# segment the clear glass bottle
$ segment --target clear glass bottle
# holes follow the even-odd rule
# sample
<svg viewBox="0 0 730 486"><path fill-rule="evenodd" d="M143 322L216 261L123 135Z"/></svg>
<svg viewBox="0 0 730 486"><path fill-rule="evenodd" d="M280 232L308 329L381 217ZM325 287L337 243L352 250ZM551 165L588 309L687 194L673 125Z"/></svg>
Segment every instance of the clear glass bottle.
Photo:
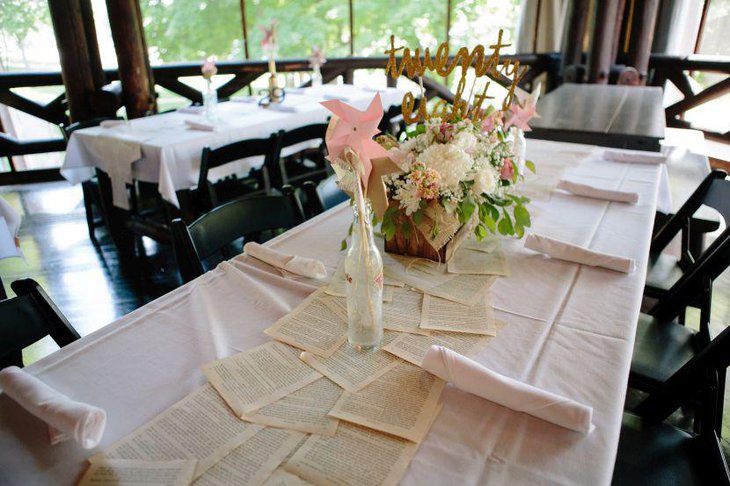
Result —
<svg viewBox="0 0 730 486"><path fill-rule="evenodd" d="M315 63L312 66L313 71L312 72L311 83L312 87L321 87L322 85L322 77L320 65Z"/></svg>
<svg viewBox="0 0 730 486"><path fill-rule="evenodd" d="M356 182L354 214L352 237L345 261L348 319L348 342L358 350L367 350L379 347L383 339L382 306L383 267L381 254L375 244L370 206L365 200L359 183Z"/></svg>
<svg viewBox="0 0 730 486"><path fill-rule="evenodd" d="M526 148L526 140L523 131L516 127L511 127L511 130L513 138L513 153L515 157L515 161L519 174L525 174Z"/></svg>
<svg viewBox="0 0 730 486"><path fill-rule="evenodd" d="M207 82L207 89L203 96L203 103L205 115L208 120L215 121L217 118L217 103L218 105L217 91L213 89L212 84L209 79Z"/></svg>

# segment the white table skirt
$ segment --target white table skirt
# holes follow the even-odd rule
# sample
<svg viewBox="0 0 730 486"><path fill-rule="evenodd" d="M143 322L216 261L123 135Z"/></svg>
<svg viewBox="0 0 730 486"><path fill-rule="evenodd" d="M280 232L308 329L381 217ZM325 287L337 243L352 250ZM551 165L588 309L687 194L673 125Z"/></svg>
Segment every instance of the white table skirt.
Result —
<svg viewBox="0 0 730 486"><path fill-rule="evenodd" d="M18 231L21 223L21 217L4 198L0 195L0 260L5 258L22 256L19 248L17 242Z"/></svg>
<svg viewBox="0 0 730 486"><path fill-rule="evenodd" d="M497 371L593 406L596 431L585 436L504 408L448 386L443 395L444 407L406 473L402 484L609 484L612 475L636 325L642 293L659 178L660 167L601 161L595 157L568 171L587 178L596 171L609 176L594 179L612 188L639 192L641 200L633 206L554 193L551 200L532 203L534 232L636 259L638 270L625 274L553 260L524 249L520 240L506 244L512 276L499 279L492 289L492 299L506 327L476 359ZM291 310L316 288L306 280L285 279L263 263L239 255L228 272L218 268L27 368L32 373L69 396L105 408L109 414L108 427L100 448L104 448L147 422L205 381L200 365L248 349L269 340L261 331ZM70 484L77 480L90 453L70 443L49 446L44 425L0 394L0 484ZM339 244L352 217L348 206L342 205L278 237L271 244L279 250L321 259L332 272L340 259ZM536 161L559 158L567 144L528 140L528 157ZM594 147L571 145L571 150L590 152Z"/></svg>
<svg viewBox="0 0 730 486"><path fill-rule="evenodd" d="M202 149L207 146L213 148L244 139L265 138L280 130L289 130L310 124L326 122L331 113L318 103L323 100L338 97L360 109L366 108L376 92L380 93L384 109L401 103L404 91L396 88L388 88L376 91L347 85L326 85L318 89L296 90L286 96L283 106L290 104L294 112L279 111L275 108L263 109L254 100L225 102L218 105L218 119L215 131L192 130L186 127L185 120L206 120L200 115L177 112L166 113L132 120L127 124L107 128L95 127L79 130L73 133L68 143L61 174L73 184L92 178L95 166L110 175L115 206L129 209L125 185L135 180L158 183L160 193L165 200L179 207L176 191L196 187ZM264 158L255 157L234 162L210 172L212 179L235 173L246 173L253 167L260 167Z"/></svg>

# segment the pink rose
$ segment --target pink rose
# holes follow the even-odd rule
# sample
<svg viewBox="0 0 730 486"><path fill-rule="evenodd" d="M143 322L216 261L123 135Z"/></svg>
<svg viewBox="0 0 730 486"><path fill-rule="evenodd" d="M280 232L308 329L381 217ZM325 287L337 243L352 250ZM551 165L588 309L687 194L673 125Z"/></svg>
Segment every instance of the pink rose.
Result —
<svg viewBox="0 0 730 486"><path fill-rule="evenodd" d="M514 176L514 166L512 158L505 158L503 166L501 170L500 178L504 180L513 180Z"/></svg>
<svg viewBox="0 0 730 486"><path fill-rule="evenodd" d="M482 122L481 128L483 133L488 133L494 130L498 125L502 125L503 121L502 117L503 113L500 111L496 111L490 115L485 118Z"/></svg>

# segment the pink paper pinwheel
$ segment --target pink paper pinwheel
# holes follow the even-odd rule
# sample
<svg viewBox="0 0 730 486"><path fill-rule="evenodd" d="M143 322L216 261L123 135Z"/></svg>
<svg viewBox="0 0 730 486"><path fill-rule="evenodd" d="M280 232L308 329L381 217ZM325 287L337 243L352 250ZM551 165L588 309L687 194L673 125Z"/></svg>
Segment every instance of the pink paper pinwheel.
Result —
<svg viewBox="0 0 730 486"><path fill-rule="evenodd" d="M371 138L379 132L377 127L383 115L383 110L380 95L377 93L365 111L361 111L338 100L325 101L320 103L338 117L333 129L329 131L326 140L330 161L336 160L344 151L348 147L357 153L362 164L362 168L358 168L365 189L367 189L368 181L372 168L372 159L383 157L389 157L389 153Z"/></svg>
<svg viewBox="0 0 730 486"><path fill-rule="evenodd" d="M540 83L536 88L533 92L526 96L524 100L520 101L515 101L513 105L510 109L510 115L506 120L504 126L505 130L508 130L512 125L520 129L524 132L531 131L528 122L533 118L540 118L536 111L536 104L539 97L541 87Z"/></svg>
<svg viewBox="0 0 730 486"><path fill-rule="evenodd" d="M261 42L261 46L264 51L271 52L275 51L277 49L276 26L278 22L277 20L273 20L268 28L259 25L259 27L263 34L263 37Z"/></svg>

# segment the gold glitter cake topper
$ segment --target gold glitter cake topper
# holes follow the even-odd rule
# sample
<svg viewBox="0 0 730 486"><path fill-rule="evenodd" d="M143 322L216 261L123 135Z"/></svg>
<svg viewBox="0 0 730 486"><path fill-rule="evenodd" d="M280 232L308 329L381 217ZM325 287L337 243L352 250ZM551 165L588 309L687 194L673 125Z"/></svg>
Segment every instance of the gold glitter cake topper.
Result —
<svg viewBox="0 0 730 486"><path fill-rule="evenodd" d="M406 46L395 47L395 37L390 35L390 48L384 52L389 58L386 67L386 74L395 79L405 72L409 78L422 77L427 70L443 77L449 76L457 67L461 67L461 76L457 85L454 101L450 108L445 100L439 100L429 114L426 105L426 101L421 83L422 96L417 108L414 95L409 92L404 95L402 105L402 114L407 124L428 120L433 117L438 117L445 121L452 121L469 118L476 124L488 114L482 107L485 99L493 99L486 94L491 82L486 82L483 89L472 96L477 79L486 76L497 77L502 76L507 77L512 76L511 83L502 104L503 111L507 110L512 103L517 85L526 72L527 68L520 69L520 62L508 59L500 62L500 50L511 45L502 43L502 31L500 29L496 43L489 46L489 56L483 45L478 45L470 52L467 47L460 47L455 56L450 61L448 42L441 43L432 58L430 48L423 49L423 55L420 48L415 48L413 52ZM469 66L474 68L475 79L468 96L464 98L466 87L466 77ZM400 64L395 56L402 50Z"/></svg>

